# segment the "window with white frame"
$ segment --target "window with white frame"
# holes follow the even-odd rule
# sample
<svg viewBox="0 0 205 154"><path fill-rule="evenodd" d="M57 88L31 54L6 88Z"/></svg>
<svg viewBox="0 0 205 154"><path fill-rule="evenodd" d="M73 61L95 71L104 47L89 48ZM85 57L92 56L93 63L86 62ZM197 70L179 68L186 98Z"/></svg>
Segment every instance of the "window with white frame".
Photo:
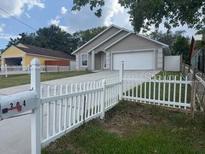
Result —
<svg viewBox="0 0 205 154"><path fill-rule="evenodd" d="M87 66L88 60L88 55L86 54L82 54L81 57L81 66Z"/></svg>

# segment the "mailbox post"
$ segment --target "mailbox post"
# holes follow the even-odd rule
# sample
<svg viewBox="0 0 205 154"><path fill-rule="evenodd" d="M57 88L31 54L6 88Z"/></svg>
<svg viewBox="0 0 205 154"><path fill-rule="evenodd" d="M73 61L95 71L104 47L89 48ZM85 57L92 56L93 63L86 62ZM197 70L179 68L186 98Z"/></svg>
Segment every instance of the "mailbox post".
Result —
<svg viewBox="0 0 205 154"><path fill-rule="evenodd" d="M40 154L41 152L41 148L40 131L40 63L38 59L36 58L34 58L31 63L31 89L36 92L38 99L36 102L36 109L35 107L32 111L31 124L31 153L34 154Z"/></svg>

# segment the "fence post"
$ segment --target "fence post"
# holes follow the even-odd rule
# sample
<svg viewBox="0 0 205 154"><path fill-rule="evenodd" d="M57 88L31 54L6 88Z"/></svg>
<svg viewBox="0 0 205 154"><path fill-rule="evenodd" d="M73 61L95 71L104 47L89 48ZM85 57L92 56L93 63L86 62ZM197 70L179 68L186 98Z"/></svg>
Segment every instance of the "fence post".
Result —
<svg viewBox="0 0 205 154"><path fill-rule="evenodd" d="M195 77L196 73L195 75L196 70L194 68L193 73L192 80L192 84L191 89L192 87L191 92L191 106L192 118L194 118L194 116L196 108L196 99L195 101L196 93L196 75Z"/></svg>
<svg viewBox="0 0 205 154"><path fill-rule="evenodd" d="M41 148L40 131L40 63L38 59L36 58L34 58L31 63L31 89L35 91L36 91L38 99L37 103L37 107L34 109L33 109L31 117L31 153L34 154L40 154L41 152Z"/></svg>
<svg viewBox="0 0 205 154"><path fill-rule="evenodd" d="M122 61L119 73L119 79L121 83L120 86L119 93L120 91L119 96L119 100L122 100L123 94L123 85L124 71L124 61Z"/></svg>
<svg viewBox="0 0 205 154"><path fill-rule="evenodd" d="M105 93L106 89L106 81L104 78L102 81L103 92L102 93L102 99L101 103L102 101L101 108L101 114L100 119L104 119L105 113L105 107L106 95L106 91Z"/></svg>
<svg viewBox="0 0 205 154"><path fill-rule="evenodd" d="M8 75L8 70L7 65L6 63L4 68L5 72L5 76L7 79Z"/></svg>

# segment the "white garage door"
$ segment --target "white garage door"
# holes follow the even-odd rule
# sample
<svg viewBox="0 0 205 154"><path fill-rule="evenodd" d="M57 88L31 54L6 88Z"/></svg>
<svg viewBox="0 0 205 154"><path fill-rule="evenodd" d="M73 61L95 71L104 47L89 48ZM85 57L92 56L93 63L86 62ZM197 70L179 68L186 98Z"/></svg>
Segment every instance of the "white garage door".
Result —
<svg viewBox="0 0 205 154"><path fill-rule="evenodd" d="M148 52L142 51L144 52L137 52L123 53L119 53L113 54L113 69L115 70L119 70L121 65L122 61L124 61L124 66L125 70L151 70L155 68L155 59L154 52Z"/></svg>

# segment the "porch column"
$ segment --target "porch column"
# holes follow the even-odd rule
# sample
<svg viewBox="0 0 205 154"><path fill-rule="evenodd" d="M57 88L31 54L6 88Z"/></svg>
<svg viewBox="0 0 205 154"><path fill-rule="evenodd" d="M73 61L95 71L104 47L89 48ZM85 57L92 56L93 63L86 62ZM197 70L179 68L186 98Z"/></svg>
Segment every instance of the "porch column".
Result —
<svg viewBox="0 0 205 154"><path fill-rule="evenodd" d="M5 58L1 58L1 70L5 69L4 68L5 62Z"/></svg>
<svg viewBox="0 0 205 154"><path fill-rule="evenodd" d="M95 53L96 52L92 51L91 56L91 70L94 71L95 69Z"/></svg>

